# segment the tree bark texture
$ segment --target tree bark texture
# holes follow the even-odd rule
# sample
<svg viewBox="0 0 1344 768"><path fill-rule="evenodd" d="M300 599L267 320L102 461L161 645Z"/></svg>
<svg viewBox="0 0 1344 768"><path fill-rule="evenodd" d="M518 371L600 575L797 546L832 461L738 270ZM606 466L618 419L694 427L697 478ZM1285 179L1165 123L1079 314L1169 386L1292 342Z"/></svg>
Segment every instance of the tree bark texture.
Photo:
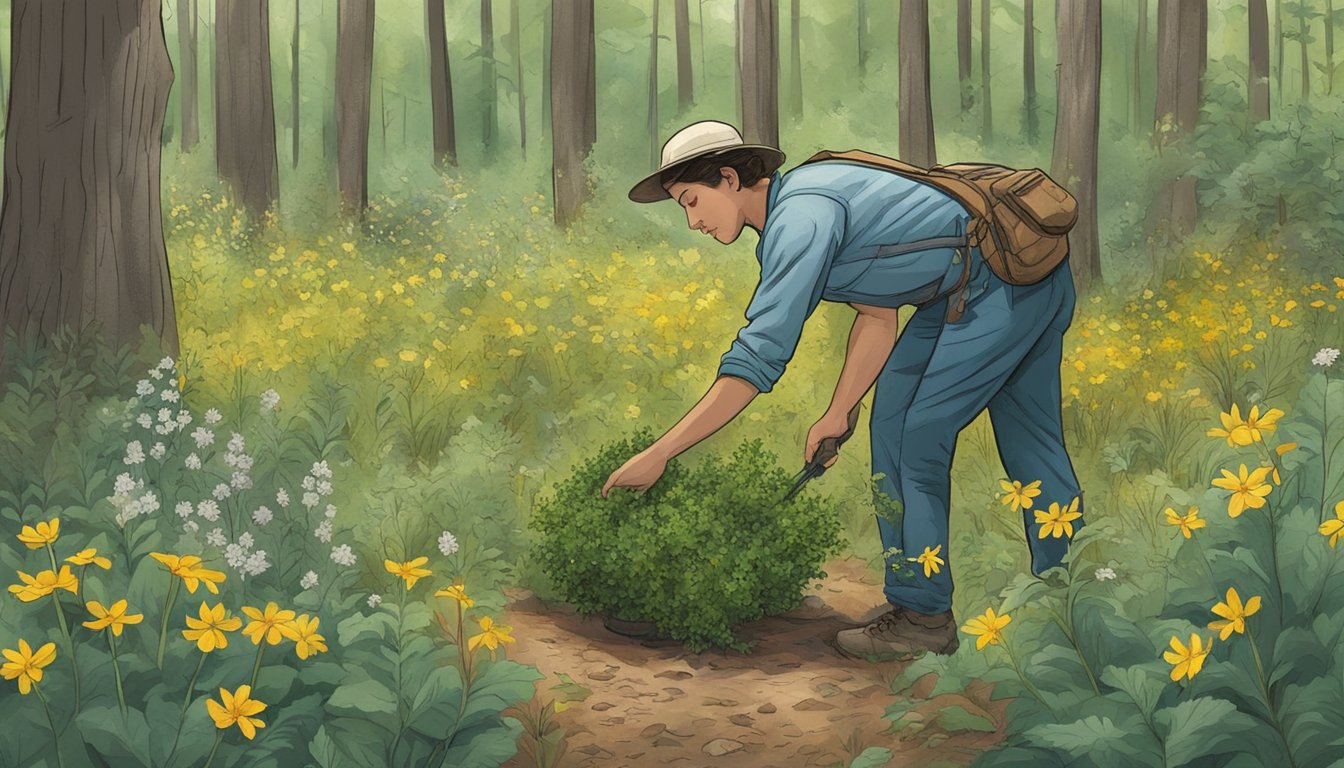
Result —
<svg viewBox="0 0 1344 768"><path fill-rule="evenodd" d="M542 117L542 136L549 136L551 132L551 117L552 107L550 70L552 59L552 9L550 4L548 3L543 13L543 30L542 91L543 108Z"/></svg>
<svg viewBox="0 0 1344 768"><path fill-rule="evenodd" d="M117 347L140 342L142 325L149 325L161 338L164 351L176 358L179 344L169 267L164 244L160 200L161 140L173 74L164 33L159 0L13 0L10 98L5 147L4 197L0 210L0 320L17 331L49 335L64 325L78 330L94 322L100 326L106 343Z"/></svg>
<svg viewBox="0 0 1344 768"><path fill-rule="evenodd" d="M740 19L737 45L739 78L741 85L742 132L745 142L779 147L778 112L778 25L776 0L737 0Z"/></svg>
<svg viewBox="0 0 1344 768"><path fill-rule="evenodd" d="M989 144L993 139L992 106L990 71L991 9L989 0L981 0L981 45L982 141Z"/></svg>
<svg viewBox="0 0 1344 768"><path fill-rule="evenodd" d="M596 139L596 102L594 0L554 0L552 4L552 42L551 81L554 215L558 226L568 227L577 220L590 193L583 164Z"/></svg>
<svg viewBox="0 0 1344 768"><path fill-rule="evenodd" d="M1207 33L1207 0L1162 0L1159 4L1157 82L1155 124L1170 127L1164 131L1160 126L1155 136L1158 147L1163 147L1186 138L1193 132L1198 121ZM1197 215L1196 179L1183 174L1168 182L1155 199L1156 225L1166 224L1167 237L1182 237L1193 231Z"/></svg>
<svg viewBox="0 0 1344 768"><path fill-rule="evenodd" d="M694 101L694 88L691 50L689 8L688 0L675 0L675 25L678 96L678 114L683 113L690 108Z"/></svg>
<svg viewBox="0 0 1344 768"><path fill-rule="evenodd" d="M804 114L801 66L800 23L801 14L800 9L800 0L791 0L790 45L790 110L794 120L801 120Z"/></svg>
<svg viewBox="0 0 1344 768"><path fill-rule="evenodd" d="M300 39L299 34L301 14L299 0L295 0L294 10L295 16L291 44L291 110L292 132L292 168L298 168L300 148L300 98L299 79L300 75L299 46Z"/></svg>
<svg viewBox="0 0 1344 768"><path fill-rule="evenodd" d="M647 97L647 115L646 130L649 138L650 170L658 167L660 163L660 155L658 105L658 46L659 0L651 0L651 28L647 77L648 90Z"/></svg>
<svg viewBox="0 0 1344 768"><path fill-rule="evenodd" d="M279 198L278 168L269 35L269 0L216 0L216 157L219 176L231 185L237 197L252 216L259 217Z"/></svg>
<svg viewBox="0 0 1344 768"><path fill-rule="evenodd" d="M516 88L518 103L518 114L521 156L526 159L527 147L524 68L522 58L522 42L520 18L519 0L511 0L510 7L510 14L511 32L513 47L512 53L516 67L515 72Z"/></svg>
<svg viewBox="0 0 1344 768"><path fill-rule="evenodd" d="M480 6L482 62L481 100L482 120L482 140L487 157L492 153L498 128L497 106L498 102L498 92L494 51L492 7L492 0L481 0Z"/></svg>
<svg viewBox="0 0 1344 768"><path fill-rule="evenodd" d="M338 0L338 28L335 103L338 183L343 213L347 215L363 215L368 203L368 167L375 0Z"/></svg>
<svg viewBox="0 0 1344 768"><path fill-rule="evenodd" d="M1248 99L1251 123L1255 124L1270 118L1269 92L1269 43L1268 16L1266 0L1249 0L1249 17L1248 21L1249 47Z"/></svg>
<svg viewBox="0 0 1344 768"><path fill-rule="evenodd" d="M928 0L900 0L898 44L899 68L899 153L902 160L927 169L937 162L930 94L928 15Z"/></svg>
<svg viewBox="0 0 1344 768"><path fill-rule="evenodd" d="M1147 0L1138 0L1137 26L1134 51L1133 70L1133 103L1134 125L1135 131L1140 133L1152 127L1144 124L1148 121L1143 110L1144 96L1144 63L1147 57L1148 18L1149 14Z"/></svg>
<svg viewBox="0 0 1344 768"><path fill-rule="evenodd" d="M1025 133L1029 142L1034 143L1039 136L1039 122L1037 110L1037 98L1035 64L1034 0L1024 0L1024 101Z"/></svg>
<svg viewBox="0 0 1344 768"><path fill-rule="evenodd" d="M956 20L960 100L962 112L968 112L974 105L972 37L972 11L971 0L957 0L957 11Z"/></svg>
<svg viewBox="0 0 1344 768"><path fill-rule="evenodd" d="M440 168L457 165L457 157L452 82L449 56L447 51L444 0L426 0L432 119L433 150L435 166Z"/></svg>
<svg viewBox="0 0 1344 768"><path fill-rule="evenodd" d="M191 151L199 141L198 76L198 69L196 0L178 0L177 6L178 36L180 59L179 65L181 90L180 95L181 128L180 135L180 150L185 153Z"/></svg>
<svg viewBox="0 0 1344 768"><path fill-rule="evenodd" d="M1100 250L1097 220L1097 175L1102 29L1100 0L1074 0L1056 4L1057 39L1060 43L1058 73L1058 106L1050 175L1077 198L1079 209L1077 222L1069 236L1071 266L1080 285L1087 285L1101 278Z"/></svg>

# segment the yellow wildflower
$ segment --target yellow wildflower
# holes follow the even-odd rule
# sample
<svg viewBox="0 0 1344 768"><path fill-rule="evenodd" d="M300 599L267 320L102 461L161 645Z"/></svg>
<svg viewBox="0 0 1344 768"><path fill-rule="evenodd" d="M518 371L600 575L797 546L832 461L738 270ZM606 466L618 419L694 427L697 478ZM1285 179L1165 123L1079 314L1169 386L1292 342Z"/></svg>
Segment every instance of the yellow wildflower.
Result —
<svg viewBox="0 0 1344 768"><path fill-rule="evenodd" d="M1225 469L1219 470L1224 474L1224 478L1216 478L1212 482L1215 487L1233 491L1229 500L1228 515L1235 519L1247 508L1259 509L1266 504L1265 497L1272 491L1272 487L1265 482L1270 467L1259 467L1248 474L1246 465L1241 463L1238 476Z"/></svg>
<svg viewBox="0 0 1344 768"><path fill-rule="evenodd" d="M1081 496L1076 496L1067 508L1055 502L1050 503L1049 511L1035 510L1035 523L1042 525L1038 533L1038 537L1043 539L1049 536L1059 538L1066 535L1072 538L1074 531L1072 521L1080 518L1081 514L1077 510Z"/></svg>
<svg viewBox="0 0 1344 768"><path fill-rule="evenodd" d="M209 608L203 601L199 609L199 619L188 615L186 619L189 629L183 630L183 636L190 641L195 641L202 652L207 653L227 647L228 641L225 632L237 631L243 625L240 617L226 617L226 610L221 602L213 608Z"/></svg>
<svg viewBox="0 0 1344 768"><path fill-rule="evenodd" d="M435 592L435 596L440 597L449 597L457 601L465 608L471 607L475 604L473 599L467 596L463 584L454 584ZM1340 504L1344 508L1344 501Z"/></svg>
<svg viewBox="0 0 1344 768"><path fill-rule="evenodd" d="M1205 640L1192 632L1188 647L1182 643L1179 637L1173 635L1170 640L1171 650L1163 652L1163 657L1168 663L1174 665L1171 674L1171 680L1176 681L1183 677L1190 680L1200 671L1206 657L1211 649L1211 642Z"/></svg>
<svg viewBox="0 0 1344 768"><path fill-rule="evenodd" d="M1219 602L1212 608L1212 612L1224 619L1213 621L1207 626L1211 629L1220 631L1220 639L1226 641L1233 632L1244 633L1245 629L1245 619L1258 611L1261 604L1261 596L1253 596L1243 604L1238 594L1234 588L1229 587L1226 594L1226 602Z"/></svg>
<svg viewBox="0 0 1344 768"><path fill-rule="evenodd" d="M388 572L405 579L407 589L412 588L415 582L420 578L432 575L428 569L420 567L427 563L428 559L425 555L406 562L400 563L385 559L385 567Z"/></svg>
<svg viewBox="0 0 1344 768"><path fill-rule="evenodd" d="M1166 521L1168 525L1178 526L1185 539L1191 539L1192 531L1206 526L1206 521L1198 517L1198 506L1190 506L1186 514L1179 516L1170 506L1165 509Z"/></svg>
<svg viewBox="0 0 1344 768"><path fill-rule="evenodd" d="M924 571L924 575L927 579L932 575L940 572L940 566L944 564L944 560L937 556L941 550L942 546L941 544L933 548L925 547L923 552L918 557L912 558L907 558L912 562L916 562L923 565Z"/></svg>
<svg viewBox="0 0 1344 768"><path fill-rule="evenodd" d="M1253 441L1251 433L1247 425L1241 416L1237 404L1233 403L1229 413L1219 413L1223 427L1210 429L1205 434L1210 437L1220 437L1226 439L1229 447L1244 446L1250 445Z"/></svg>
<svg viewBox="0 0 1344 768"><path fill-rule="evenodd" d="M124 625L140 623L144 618L143 614L127 614L128 606L127 600L121 599L105 609L99 601L91 600L86 606L91 614L95 616L95 620L82 622L84 627L97 631L110 627L114 636L121 636Z"/></svg>
<svg viewBox="0 0 1344 768"><path fill-rule="evenodd" d="M1318 531L1321 535L1328 537L1329 544L1333 549L1342 535L1344 537L1344 501L1340 501L1334 506L1335 519L1331 520L1327 520L1320 524Z"/></svg>
<svg viewBox="0 0 1344 768"><path fill-rule="evenodd" d="M314 654L328 651L323 635L317 632L320 618L306 614L301 614L287 625L286 635L295 642L296 653L300 659L305 659Z"/></svg>
<svg viewBox="0 0 1344 768"><path fill-rule="evenodd" d="M1030 509L1033 504L1033 499L1042 492L1038 489L1042 481L1036 480L1024 486L1020 481L1015 480L1010 483L1005 480L1000 480L1000 485L1006 492L1002 499L1002 504L1011 505L1012 511L1016 512L1022 509Z"/></svg>
<svg viewBox="0 0 1344 768"><path fill-rule="evenodd" d="M1262 438L1261 432L1273 432L1276 428L1278 418L1283 416L1284 412L1276 408L1271 408L1261 417L1258 406L1252 406L1250 413L1246 419L1245 426L1253 442L1260 442Z"/></svg>
<svg viewBox="0 0 1344 768"><path fill-rule="evenodd" d="M200 557L192 555L176 556L163 553L150 552L150 556L157 560L174 575L182 579L189 592L193 594L201 581L205 582L207 589L213 594L219 594L216 583L223 583L226 575L222 572L204 568Z"/></svg>
<svg viewBox="0 0 1344 768"><path fill-rule="evenodd" d="M236 724L245 737L250 740L254 738L257 728L264 727L265 723L260 718L252 717L267 708L264 703L250 698L251 686L243 684L232 694L224 688L220 687L220 697L222 704L212 699L206 699L207 710L217 729L224 730Z"/></svg>
<svg viewBox="0 0 1344 768"><path fill-rule="evenodd" d="M511 627L507 625L495 625L490 615L481 618L478 622L483 630L481 634L475 635L469 639L468 650L473 653L483 645L491 651L492 658L497 647L502 643L509 643L516 642L516 639L510 636Z"/></svg>
<svg viewBox="0 0 1344 768"><path fill-rule="evenodd" d="M255 645L260 645L264 635L267 645L278 645L285 635L283 627L295 619L295 611L287 609L281 610L274 601L269 601L263 610L249 606L242 607L242 612L252 620L247 625L243 630L243 634L249 637Z"/></svg>
<svg viewBox="0 0 1344 768"><path fill-rule="evenodd" d="M996 615L991 606L983 615L974 618L961 628L965 632L977 636L976 646L977 650L981 650L988 644L999 644L1003 640L1001 631L1012 620L1009 614Z"/></svg>
<svg viewBox="0 0 1344 768"><path fill-rule="evenodd" d="M53 543L57 540L59 533L59 518L54 518L47 522L40 522L35 526L24 525L17 536L18 540L22 542L30 549L38 549Z"/></svg>
<svg viewBox="0 0 1344 768"><path fill-rule="evenodd" d="M86 548L65 559L66 562L76 565L87 565L92 564L109 571L111 565L110 559L104 556L98 556L96 548Z"/></svg>
<svg viewBox="0 0 1344 768"><path fill-rule="evenodd" d="M62 565L59 573L49 569L38 573L35 577L21 571L16 571L23 584L10 585L8 590L24 602L31 602L51 594L58 589L63 589L77 594L79 582L72 572L69 565Z"/></svg>
<svg viewBox="0 0 1344 768"><path fill-rule="evenodd" d="M8 649L0 650L6 660L0 668L0 673L7 681L17 678L20 693L26 695L31 691L33 685L41 681L44 667L48 666L56 657L56 645L51 642L44 644L35 651L21 638L18 642L18 650Z"/></svg>

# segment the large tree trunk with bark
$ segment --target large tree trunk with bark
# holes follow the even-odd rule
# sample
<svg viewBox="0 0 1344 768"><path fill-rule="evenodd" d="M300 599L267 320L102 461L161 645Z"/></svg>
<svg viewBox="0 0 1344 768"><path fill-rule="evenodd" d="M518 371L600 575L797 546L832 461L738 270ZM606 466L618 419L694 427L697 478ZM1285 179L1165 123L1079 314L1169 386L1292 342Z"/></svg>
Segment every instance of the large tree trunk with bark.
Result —
<svg viewBox="0 0 1344 768"><path fill-rule="evenodd" d="M374 0L338 0L338 27L335 106L338 178L343 214L362 216L368 206L368 166L373 48L375 13Z"/></svg>
<svg viewBox="0 0 1344 768"><path fill-rule="evenodd" d="M742 132L746 143L757 143L775 147L779 147L778 110L778 23L775 0L737 0L740 19L737 44L739 80L741 84Z"/></svg>
<svg viewBox="0 0 1344 768"><path fill-rule="evenodd" d="M141 327L148 324L160 338L165 352L177 358L179 341L161 218L160 173L162 132L173 75L164 34L159 0L14 0L11 45L11 88L5 140L4 196L0 212L0 321L19 332L47 336L63 326L78 329L97 323L107 345L136 345L142 340Z"/></svg>
<svg viewBox="0 0 1344 768"><path fill-rule="evenodd" d="M651 28L647 77L648 90L647 99L647 118L646 129L649 141L650 167L657 168L660 163L660 155L658 105L658 46L659 0L651 0Z"/></svg>
<svg viewBox="0 0 1344 768"><path fill-rule="evenodd" d="M790 110L792 117L796 120L801 120L804 112L801 67L800 24L800 0L791 0L790 24Z"/></svg>
<svg viewBox="0 0 1344 768"><path fill-rule="evenodd" d="M542 117L542 137L549 137L551 133L551 120L552 110L550 69L552 61L552 9L549 2L543 12L543 54L541 67L543 112Z"/></svg>
<svg viewBox="0 0 1344 768"><path fill-rule="evenodd" d="M446 42L444 0L426 0L432 118L433 150L435 166L442 169L445 165L457 166L457 154L451 71Z"/></svg>
<svg viewBox="0 0 1344 768"><path fill-rule="evenodd" d="M1269 90L1269 45L1268 14L1266 0L1249 0L1249 17L1248 21L1249 45L1248 97L1251 124L1255 124L1268 119L1270 115Z"/></svg>
<svg viewBox="0 0 1344 768"><path fill-rule="evenodd" d="M590 195L583 164L596 139L596 102L594 0L552 0L552 43L551 80L554 214L557 225L568 227L579 218L583 205Z"/></svg>
<svg viewBox="0 0 1344 768"><path fill-rule="evenodd" d="M1298 40L1300 53L1301 87L1300 96L1303 103L1310 101L1310 64L1308 50L1308 38L1307 19L1306 14L1298 15L1299 26L1298 33Z"/></svg>
<svg viewBox="0 0 1344 768"><path fill-rule="evenodd" d="M957 0L957 11L956 20L959 84L961 109L964 114L972 109L974 104L972 37L972 9L971 0Z"/></svg>
<svg viewBox="0 0 1344 768"><path fill-rule="evenodd" d="M1051 170L1051 177L1063 185L1077 198L1079 209L1077 222L1069 237L1071 267L1080 285L1088 285L1101 278L1100 250L1097 220L1097 172L1102 34L1100 0L1079 0L1056 4L1057 38L1060 42L1058 72L1057 112Z"/></svg>
<svg viewBox="0 0 1344 768"><path fill-rule="evenodd" d="M216 128L217 166L220 177L231 185L235 193L252 216L259 219L279 197L278 171L269 32L269 0L216 0Z"/></svg>
<svg viewBox="0 0 1344 768"><path fill-rule="evenodd" d="M1276 96L1281 109L1283 101L1283 92L1284 51L1286 47L1283 23L1282 0L1276 0L1274 9L1276 48L1277 61L1275 74L1276 82Z"/></svg>
<svg viewBox="0 0 1344 768"><path fill-rule="evenodd" d="M498 118L497 114L498 92L495 60L494 55L494 39L492 9L492 0L481 0L480 9L482 78L481 82L482 140L485 153L487 157L491 156L495 148L495 137L498 132Z"/></svg>
<svg viewBox="0 0 1344 768"><path fill-rule="evenodd" d="M1037 98L1035 65L1034 0L1024 0L1024 106L1025 132L1028 142L1035 143L1039 134L1039 121L1037 111Z"/></svg>
<svg viewBox="0 0 1344 768"><path fill-rule="evenodd" d="M520 18L519 0L511 0L510 7L510 14L512 53L515 64L515 75L518 104L518 114L521 155L526 160L527 148L524 68L522 58L522 42Z"/></svg>
<svg viewBox="0 0 1344 768"><path fill-rule="evenodd" d="M694 99L694 89L691 50L689 9L688 0L675 0L675 25L678 97L678 114L682 114L692 106Z"/></svg>
<svg viewBox="0 0 1344 768"><path fill-rule="evenodd" d="M198 76L197 27L196 0L178 0L177 6L178 24L178 37L180 56L180 109L181 117L180 150L185 153L191 151L199 141Z"/></svg>
<svg viewBox="0 0 1344 768"><path fill-rule="evenodd" d="M990 61L991 15L990 0L981 0L981 76L982 142L987 143L992 142L993 134Z"/></svg>
<svg viewBox="0 0 1344 768"><path fill-rule="evenodd" d="M1137 26L1134 51L1133 72L1133 101L1134 129L1137 134L1152 129L1147 123L1147 117L1143 110L1144 63L1147 56L1147 49L1148 7L1147 0L1138 0Z"/></svg>
<svg viewBox="0 0 1344 768"><path fill-rule="evenodd" d="M295 14L291 43L291 80L292 168L298 168L300 148L300 91L299 87L300 67L299 55L300 51L300 0L295 0L294 10Z"/></svg>
<svg viewBox="0 0 1344 768"><path fill-rule="evenodd" d="M927 169L937 162L930 95L928 16L928 0L900 0L898 43L899 69L899 153L902 160Z"/></svg>
<svg viewBox="0 0 1344 768"><path fill-rule="evenodd" d="M1168 130L1156 130L1154 137L1159 149L1188 138L1194 131L1198 121L1207 34L1207 0L1162 0L1159 4L1157 82L1155 125L1171 125ZM1184 174L1169 181L1156 197L1153 225L1161 230L1165 224L1165 238L1180 238L1192 233L1197 217L1196 178Z"/></svg>

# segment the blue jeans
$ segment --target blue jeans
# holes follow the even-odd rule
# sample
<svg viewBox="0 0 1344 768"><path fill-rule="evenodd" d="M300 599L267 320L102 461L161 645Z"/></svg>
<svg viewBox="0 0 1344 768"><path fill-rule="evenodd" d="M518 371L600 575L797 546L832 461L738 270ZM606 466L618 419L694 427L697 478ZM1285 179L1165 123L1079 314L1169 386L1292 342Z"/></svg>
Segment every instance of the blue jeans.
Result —
<svg viewBox="0 0 1344 768"><path fill-rule="evenodd" d="M953 587L948 535L950 472L957 436L984 409L988 406L1000 457L1011 481L1042 481L1031 509L1021 510L1035 575L1060 564L1070 542L1067 537L1040 539L1033 511L1048 509L1051 501L1066 506L1082 492L1065 448L1062 430L1060 372L1063 334L1071 323L1075 305L1075 289L1068 258L1040 283L1020 287L1003 282L974 251L969 293L964 315L955 323L945 322L948 298L918 310L904 328L876 384L870 422L873 472L885 474L878 489L903 503L904 512L896 525L878 513L878 525L884 549L899 547L907 559L941 544L942 571L926 578L921 564L905 562L916 573L897 576L887 563L884 593L890 603L924 613L940 613L951 609ZM1072 521L1075 531L1083 525L1082 518Z"/></svg>

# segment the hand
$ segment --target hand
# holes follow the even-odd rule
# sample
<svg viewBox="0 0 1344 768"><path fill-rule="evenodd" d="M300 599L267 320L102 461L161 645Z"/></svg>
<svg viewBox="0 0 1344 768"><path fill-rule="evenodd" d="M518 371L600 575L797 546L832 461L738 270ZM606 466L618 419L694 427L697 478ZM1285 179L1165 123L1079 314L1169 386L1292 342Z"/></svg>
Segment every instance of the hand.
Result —
<svg viewBox="0 0 1344 768"><path fill-rule="evenodd" d="M660 479L666 468L667 460L648 449L632 457L618 469L610 475L601 492L602 497L606 498L610 489L614 487L627 487L645 491Z"/></svg>
<svg viewBox="0 0 1344 768"><path fill-rule="evenodd" d="M812 462L823 440L827 438L839 438L847 432L849 428L846 414L834 412L828 410L810 429L805 446L804 459L805 464ZM828 468L838 459L838 454L823 465Z"/></svg>

